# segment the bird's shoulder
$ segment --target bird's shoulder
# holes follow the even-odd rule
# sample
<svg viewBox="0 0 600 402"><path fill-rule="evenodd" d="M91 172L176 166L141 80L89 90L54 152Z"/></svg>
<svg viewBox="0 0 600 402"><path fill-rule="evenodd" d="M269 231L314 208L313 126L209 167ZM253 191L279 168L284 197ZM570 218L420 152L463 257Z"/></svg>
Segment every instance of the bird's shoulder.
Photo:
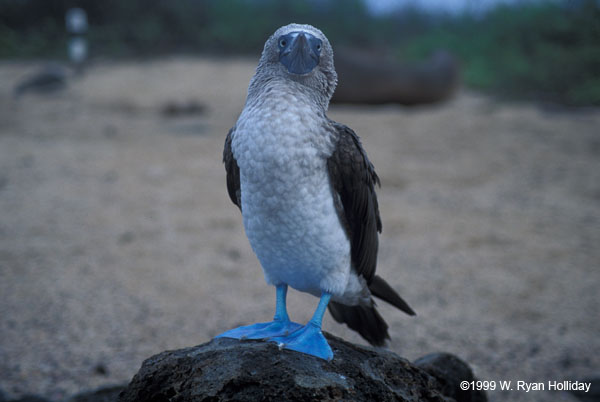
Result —
<svg viewBox="0 0 600 402"><path fill-rule="evenodd" d="M348 176L348 180L352 180L365 185L374 192L375 185L380 185L380 180L373 165L369 159L367 153L363 147L359 136L349 127L343 124L330 120L330 126L334 133L336 145L330 159L330 163L331 167L340 170L335 172L337 175Z"/></svg>

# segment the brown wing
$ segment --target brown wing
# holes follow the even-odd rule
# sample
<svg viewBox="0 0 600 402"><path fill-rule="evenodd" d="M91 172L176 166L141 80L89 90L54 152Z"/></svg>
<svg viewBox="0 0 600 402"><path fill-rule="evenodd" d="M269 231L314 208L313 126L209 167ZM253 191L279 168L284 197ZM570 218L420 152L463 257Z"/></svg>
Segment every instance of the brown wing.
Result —
<svg viewBox="0 0 600 402"><path fill-rule="evenodd" d="M364 277L372 294L391 304L410 315L415 314L408 304L380 277L375 275L378 249L378 236L382 228L375 188L380 182L374 168L361 144L359 137L349 128L337 123L333 123L339 137L336 149L328 160L328 169L340 220L345 228L350 239L352 267L356 274ZM382 345L389 338L387 325L376 309L374 302L370 305L347 306L333 301L329 303L329 310L336 321L346 324L373 345Z"/></svg>
<svg viewBox="0 0 600 402"><path fill-rule="evenodd" d="M378 233L382 231L382 226L375 189L375 185L380 183L377 175L362 146L359 138L350 128L338 123L334 123L334 127L338 131L339 137L336 149L327 162L330 177L333 189L339 197L338 213L347 231L350 240L352 265L358 275L362 275L369 284L372 280L376 269L378 246Z"/></svg>

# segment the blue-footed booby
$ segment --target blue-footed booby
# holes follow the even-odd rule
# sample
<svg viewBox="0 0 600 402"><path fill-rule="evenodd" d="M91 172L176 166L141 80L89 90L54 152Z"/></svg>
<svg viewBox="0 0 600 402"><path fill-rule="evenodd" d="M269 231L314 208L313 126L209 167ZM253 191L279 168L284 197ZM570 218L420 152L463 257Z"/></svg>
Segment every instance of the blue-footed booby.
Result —
<svg viewBox="0 0 600 402"><path fill-rule="evenodd" d="M345 323L373 345L382 345L389 336L387 324L376 310L373 295L411 315L415 314L405 301L380 277L375 274L378 246L378 234L382 228L375 188L380 181L356 133L349 128L328 118L326 112L337 82L331 44L321 31L309 25L291 24L280 28L267 40L255 74L250 82L245 105L235 125L229 132L226 138L223 158L227 174L227 187L230 198L241 210L246 236L263 269L266 282L276 287L276 312L272 322L254 324L230 330L218 336L242 339L264 339L278 343L281 347L302 352L329 360L333 358L333 353L321 331L322 318L327 307L337 322ZM321 298L311 320L305 325L292 322L287 314L286 297L288 286Z"/></svg>

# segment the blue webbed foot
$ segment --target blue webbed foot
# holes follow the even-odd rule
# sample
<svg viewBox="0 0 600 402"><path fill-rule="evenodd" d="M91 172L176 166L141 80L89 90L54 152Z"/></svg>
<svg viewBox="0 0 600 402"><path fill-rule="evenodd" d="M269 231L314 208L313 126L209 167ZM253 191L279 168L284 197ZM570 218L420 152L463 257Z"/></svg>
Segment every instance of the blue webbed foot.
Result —
<svg viewBox="0 0 600 402"><path fill-rule="evenodd" d="M258 323L246 326L242 326L225 332L217 336L217 338L222 337L240 339L262 339L281 336L285 337L303 326L288 320L273 320L275 321L264 323Z"/></svg>
<svg viewBox="0 0 600 402"><path fill-rule="evenodd" d="M267 340L277 342L280 347L315 356L327 360L331 360L333 357L333 353L324 336L320 327L309 321L309 323L288 336L282 336L272 337Z"/></svg>
<svg viewBox="0 0 600 402"><path fill-rule="evenodd" d="M302 325L290 321L287 313L286 306L287 285L278 285L276 288L276 313L273 321L265 323L259 323L247 326L239 327L225 332L217 336L217 338L222 337L241 339L262 339L280 336L287 336L302 327Z"/></svg>

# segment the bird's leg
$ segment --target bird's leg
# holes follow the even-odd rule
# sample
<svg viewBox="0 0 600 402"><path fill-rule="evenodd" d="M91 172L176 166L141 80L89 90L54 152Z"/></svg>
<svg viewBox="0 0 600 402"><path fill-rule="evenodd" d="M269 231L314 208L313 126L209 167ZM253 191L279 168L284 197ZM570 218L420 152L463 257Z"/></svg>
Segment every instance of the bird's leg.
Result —
<svg viewBox="0 0 600 402"><path fill-rule="evenodd" d="M330 293L323 293L320 299L319 304L312 318L309 323L319 328L320 329L322 325L322 320L327 307L331 297Z"/></svg>
<svg viewBox="0 0 600 402"><path fill-rule="evenodd" d="M274 318L272 322L252 324L252 325L235 328L217 336L218 337L223 337L239 339L261 339L279 336L287 336L302 327L301 325L290 321L287 312L286 303L287 289L287 285L283 284L276 287L276 310Z"/></svg>
<svg viewBox="0 0 600 402"><path fill-rule="evenodd" d="M286 302L288 285L278 285L276 288L276 310L274 318L274 321L283 321L281 322L290 321L287 311L287 307Z"/></svg>
<svg viewBox="0 0 600 402"><path fill-rule="evenodd" d="M280 347L297 351L327 360L333 359L333 353L321 331L322 321L326 309L331 297L329 293L323 292L319 304L311 320L303 327L294 332L288 336L283 336L273 337L268 340L278 343Z"/></svg>

